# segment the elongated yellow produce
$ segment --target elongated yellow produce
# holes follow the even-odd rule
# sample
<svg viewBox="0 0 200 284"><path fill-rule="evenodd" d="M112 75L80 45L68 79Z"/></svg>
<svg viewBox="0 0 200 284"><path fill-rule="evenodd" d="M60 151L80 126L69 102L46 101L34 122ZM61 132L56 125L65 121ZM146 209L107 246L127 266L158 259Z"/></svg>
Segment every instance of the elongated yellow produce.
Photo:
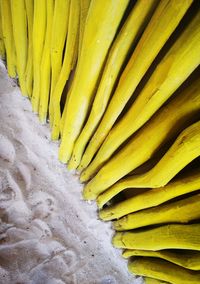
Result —
<svg viewBox="0 0 200 284"><path fill-rule="evenodd" d="M53 102L54 98L53 97L53 93L55 86L60 74L62 66L63 53L64 49L64 45L66 40L68 25L69 14L70 4L70 0L56 0L55 3L53 21L52 33L51 50L51 67L52 71L51 78L51 88L50 97L49 114L50 124L52 127L54 117Z"/></svg>
<svg viewBox="0 0 200 284"><path fill-rule="evenodd" d="M152 251L138 250L126 250L122 253L123 257L128 258L132 256L144 256L155 257L167 260L168 261L191 270L200 270L200 253L199 251L181 250L175 250L177 251L171 250Z"/></svg>
<svg viewBox="0 0 200 284"><path fill-rule="evenodd" d="M172 96L178 87L184 82L200 63L200 9L196 16L172 47L157 67L150 79L129 110L120 121L116 124L107 137L97 154L94 160L87 170L88 171L92 168L100 167L105 161L109 159L115 150L129 137L134 133L143 125L147 122L150 118L170 96Z"/></svg>
<svg viewBox="0 0 200 284"><path fill-rule="evenodd" d="M109 1L103 0L104 1L93 0L90 5L85 27L81 51L76 70L75 76L72 84L69 98L67 104L66 116L64 126L61 143L59 151L59 160L66 163L70 158L75 141L81 130L94 94L99 77L101 71L107 54L115 35L125 10L128 4L129 0L113 0Z"/></svg>
<svg viewBox="0 0 200 284"><path fill-rule="evenodd" d="M47 113L48 109L48 105L50 92L51 80L51 58L50 60L51 44L52 28L53 18L54 4L54 0L48 0L47 3L47 17L46 26L45 41L43 50L42 55L40 70L40 83L39 104L39 118L42 123L46 122Z"/></svg>
<svg viewBox="0 0 200 284"><path fill-rule="evenodd" d="M169 283L161 280L155 279L148 277L144 277L145 283L146 284L166 284Z"/></svg>
<svg viewBox="0 0 200 284"><path fill-rule="evenodd" d="M22 94L27 97L27 93L25 79L25 74L27 62L28 47L27 30L27 22L25 6L25 1L23 0L13 0L9 3L11 3L11 9L13 28L13 34L15 46L16 54L16 64L19 81L20 86Z"/></svg>
<svg viewBox="0 0 200 284"><path fill-rule="evenodd" d="M60 104L61 96L65 85L74 66L74 58L77 57L77 53L78 51L76 47L78 35L79 27L80 4L78 0L73 0L70 4L70 10L69 19L68 32L65 50L64 58L62 68L53 92L52 96L53 100L52 105L53 103L53 110L54 112L53 117L53 121L52 134L51 136L53 140L57 140L59 138L61 113ZM76 53L75 55L73 54Z"/></svg>
<svg viewBox="0 0 200 284"><path fill-rule="evenodd" d="M102 191L109 187L121 178L151 158L160 147L165 143L177 136L179 132L185 128L189 124L197 117L200 110L200 83L198 78L196 81L191 84L188 88L186 88L180 93L169 103L161 108L157 113L144 127L140 129L138 133L116 154L98 172L91 182L97 189L100 187ZM97 169L96 164L97 160L96 158L81 175L81 181L87 181ZM146 141L144 144L144 138Z"/></svg>
<svg viewBox="0 0 200 284"><path fill-rule="evenodd" d="M31 100L32 104L32 108L34 112L38 112L39 105L40 87L41 81L40 83L41 77L40 78L41 72L41 63L43 50L44 46L46 27L46 15L47 0L39 1L41 0L34 0L34 10L33 29L33 33L32 37L33 43L33 90Z"/></svg>
<svg viewBox="0 0 200 284"><path fill-rule="evenodd" d="M1 13L2 21L2 30L3 34L4 42L6 53L6 57L7 67L8 73L10 77L15 77L16 75L16 67L15 69L16 63L16 55L15 51L13 35L12 20L11 12L10 1L6 0L1 0L0 2L2 14Z"/></svg>
<svg viewBox="0 0 200 284"><path fill-rule="evenodd" d="M1 8L1 4L0 6L0 57L3 59L5 59L5 48L3 36L2 25L2 19L1 12L2 14Z"/></svg>
<svg viewBox="0 0 200 284"><path fill-rule="evenodd" d="M138 38L141 34L145 26L151 17L156 5L158 1L156 0L151 0L147 2L144 0L137 2L132 11L121 30L114 43L109 53L108 57L98 89L95 97L89 117L86 124L83 129L75 144L73 152L72 157L68 166L71 169L76 168L79 164L86 145L91 137L99 122L102 117L107 105L113 89L127 55L129 53L130 49L136 42Z"/></svg>
<svg viewBox="0 0 200 284"><path fill-rule="evenodd" d="M200 155L200 149L199 145L200 141L200 121L199 121L185 129L178 137L174 143L166 153L156 165L152 169L145 173L140 175L134 175L123 179L119 181L114 186L121 186L121 191L126 188L155 188L159 187L164 186L181 170L189 163ZM103 187L97 186L93 180L87 184L84 189L84 199L94 199L101 193L106 190Z"/></svg>
<svg viewBox="0 0 200 284"><path fill-rule="evenodd" d="M149 229L145 229L141 231L131 231L119 232L115 234L112 241L113 245L118 248L122 248L144 250L151 250L174 249L187 249L200 251L200 224L191 224L187 225L179 224L172 224L170 225L165 225L155 228Z"/></svg>
<svg viewBox="0 0 200 284"><path fill-rule="evenodd" d="M91 140L83 156L81 163L80 168L85 168L90 162L102 143L126 104L132 95L136 88L160 50L177 26L192 2L193 1L161 0L149 24L145 30L124 71L121 77L115 92L110 102L102 120Z"/></svg>
<svg viewBox="0 0 200 284"><path fill-rule="evenodd" d="M91 0L80 0L80 15L79 13L80 17L79 33L78 48L78 56L80 56L81 49L83 36L85 25L86 20L90 4Z"/></svg>
<svg viewBox="0 0 200 284"><path fill-rule="evenodd" d="M106 208L100 211L100 217L104 220L109 220L119 218L133 212L159 205L167 201L179 196L196 191L196 190L200 189L200 169L191 173L190 172L186 175L170 183L164 187L162 187L150 190L128 199L117 204ZM108 191L99 196L97 201L100 208L115 195L120 191L110 192Z"/></svg>
<svg viewBox="0 0 200 284"><path fill-rule="evenodd" d="M32 38L33 28L33 22L34 4L34 0L25 0L26 12L27 16L28 34L28 56L26 68L25 77L26 83L26 87L29 98L31 98L32 94L33 86L33 42Z"/></svg>
<svg viewBox="0 0 200 284"><path fill-rule="evenodd" d="M137 259L130 262L129 261L128 267L129 271L137 275L146 276L169 282L169 283L178 284L198 284L200 281L200 272L194 271L192 271L171 263L167 261L159 259L153 259L149 257L140 257L142 258L137 258Z"/></svg>
<svg viewBox="0 0 200 284"><path fill-rule="evenodd" d="M197 220L200 216L200 209L199 211L200 203L200 195L198 194L191 197L186 198L178 201L172 202L170 204L157 206L152 208L147 209L127 215L120 219L114 222L114 226L115 230L120 231L128 230L146 226L159 224L170 223L187 223L193 220Z"/></svg>

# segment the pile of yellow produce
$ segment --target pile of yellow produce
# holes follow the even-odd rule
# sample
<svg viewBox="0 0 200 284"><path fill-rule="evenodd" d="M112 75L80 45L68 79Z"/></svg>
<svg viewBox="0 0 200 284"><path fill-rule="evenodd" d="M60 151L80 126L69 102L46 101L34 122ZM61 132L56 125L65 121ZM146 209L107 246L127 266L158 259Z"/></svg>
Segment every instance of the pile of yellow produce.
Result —
<svg viewBox="0 0 200 284"><path fill-rule="evenodd" d="M68 169L76 169L80 174L80 181L86 183L82 194L86 200L96 200L99 208L99 215L102 220L114 220L113 225L116 232L113 238L113 246L124 249L122 257L129 258L129 272L145 277L146 283L200 283L200 192L200 118L200 30L200 0L139 0L135 1L119 0L0 0L0 56L6 63L8 74L12 77L17 77L23 95L29 97L34 112L38 114L41 122L50 122L52 140L60 140L59 160L67 165Z"/></svg>

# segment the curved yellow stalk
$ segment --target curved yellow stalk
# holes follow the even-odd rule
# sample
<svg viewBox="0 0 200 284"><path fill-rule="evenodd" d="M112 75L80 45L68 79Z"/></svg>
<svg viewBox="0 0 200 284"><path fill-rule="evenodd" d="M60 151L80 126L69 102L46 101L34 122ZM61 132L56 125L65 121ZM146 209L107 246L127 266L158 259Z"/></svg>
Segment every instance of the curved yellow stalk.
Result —
<svg viewBox="0 0 200 284"><path fill-rule="evenodd" d="M48 0L47 3L47 19L46 28L45 41L43 50L42 55L40 70L40 92L39 96L40 100L39 101L39 118L42 123L46 122L48 107L49 98L51 81L50 82L51 76L51 62L50 58L51 44L52 26L53 20L54 0Z"/></svg>
<svg viewBox="0 0 200 284"><path fill-rule="evenodd" d="M188 88L186 88L181 92L170 102L161 108L149 122L142 128L138 132L135 136L128 141L126 145L107 162L98 172L91 182L96 187L100 186L102 190L105 190L121 178L154 156L157 150L169 141L178 135L184 128L195 120L200 110L200 82L198 78L195 82L193 81ZM84 182L91 178L99 168L99 164L101 164L101 158L95 159L81 174L80 180Z"/></svg>
<svg viewBox="0 0 200 284"><path fill-rule="evenodd" d="M21 89L22 95L27 96L27 92L25 78L25 73L27 61L28 45L27 40L28 42L27 35L27 22L25 6L25 1L23 0L13 0L9 3L11 3L11 9L13 28L13 34L15 46L16 54L16 63L18 76L19 80L19 84Z"/></svg>
<svg viewBox="0 0 200 284"><path fill-rule="evenodd" d="M78 35L79 25L79 16L80 10L79 1L77 0L72 0L70 4L69 22L68 27L68 33L66 43L64 58L62 68L60 73L56 84L52 95L53 101L52 103L54 112L53 119L52 135L51 136L53 140L57 140L59 138L61 114L60 105L61 96L65 85L74 66L74 58L77 57L77 53L78 51L76 47Z"/></svg>
<svg viewBox="0 0 200 284"><path fill-rule="evenodd" d="M85 152L81 161L80 168L82 169L86 168L91 161L97 151L106 137L120 114L141 80L156 57L161 49L164 45L177 26L191 4L193 2L186 0L182 1L172 0L161 0L156 10L143 34L132 55L124 71L121 76L117 87L102 119Z"/></svg>
<svg viewBox="0 0 200 284"><path fill-rule="evenodd" d="M33 43L33 90L31 99L33 111L38 113L39 102L41 78L40 76L41 74L41 64L42 56L44 45L46 29L46 24L47 0L39 1L41 0L34 0L34 9L33 30L33 39L32 37Z"/></svg>
<svg viewBox="0 0 200 284"><path fill-rule="evenodd" d="M142 129L134 139L125 148L123 153L123 148L118 156L114 157L109 164L104 166L99 172L86 186L84 190L84 194L85 198L95 198L118 180L150 158L151 156L164 141L169 141L170 137L168 135L171 131L172 135L171 138L173 138L189 123L194 119L193 114L193 110L196 110L196 115L199 111L199 88L193 99L194 104L190 110L188 109L184 111L183 110L188 103L188 99L181 105L179 110L173 107L178 103L176 99L169 112L169 117L163 109L158 115L159 121L156 118L145 127L144 132ZM142 175L136 175L120 181L121 189L125 186L138 188L155 187L163 186L173 178L182 168L199 155L199 147L197 147L200 137L200 122L199 122L189 127L181 133L172 146L157 164L148 172ZM177 127L176 129L172 123L177 123ZM148 142L144 143L144 139L148 139ZM187 139L183 144L182 139ZM188 118L188 110L190 113L190 117ZM122 165L126 169L123 171ZM163 117L163 121L159 119ZM182 122L181 118L185 118ZM160 132L160 136L156 134ZM123 164L125 160L126 165ZM112 166L110 169L110 163Z"/></svg>
<svg viewBox="0 0 200 284"><path fill-rule="evenodd" d="M8 73L10 77L15 77L16 75L16 71L15 67L16 61L16 56L14 43L13 34L12 19L11 12L10 1L8 0L1 0L0 2L2 14L1 13L2 19L2 29L5 47L6 53L6 60Z"/></svg>
<svg viewBox="0 0 200 284"><path fill-rule="evenodd" d="M51 46L51 71L52 69L51 78L51 89L50 93L49 114L50 124L52 127L54 117L53 100L54 100L53 96L53 92L61 71L62 65L64 47L66 39L68 27L69 12L70 6L70 0L56 0L55 3L54 13L53 18L52 35Z"/></svg>
<svg viewBox="0 0 200 284"><path fill-rule="evenodd" d="M32 45L33 39L32 40L33 34L33 22L34 4L34 0L25 0L26 12L27 16L28 32L28 57L27 62L25 75L26 83L26 87L29 98L31 98L32 94L33 86L33 49Z"/></svg>
<svg viewBox="0 0 200 284"><path fill-rule="evenodd" d="M153 12L158 1L156 0L151 0L146 3L146 0L142 0L137 2L126 21L117 37L114 42L108 56L101 80L95 97L89 117L75 144L71 159L69 163L68 168L72 169L76 168L79 164L86 145L91 137L103 115L116 82L118 78L125 60L131 49L136 43L144 28L152 15Z"/></svg>
<svg viewBox="0 0 200 284"><path fill-rule="evenodd" d="M100 217L104 220L109 220L119 218L133 212L159 205L167 201L179 196L196 191L196 190L200 189L200 172L198 168L197 172L190 173L183 178L180 178L170 183L164 187L149 190L136 196L130 198L124 201L117 203L116 205L110 206L100 211ZM117 184L113 186L113 193L109 190L99 196L98 200L98 204L100 208L115 195L120 192L114 191L114 186L116 190L117 190Z"/></svg>
<svg viewBox="0 0 200 284"><path fill-rule="evenodd" d="M152 116L176 90L184 82L200 63L200 10L199 12L175 43L157 67L153 74L129 110L117 124L112 129L99 150L94 160L91 165L91 167L99 167L109 159L116 149L151 118Z"/></svg>
<svg viewBox="0 0 200 284"><path fill-rule="evenodd" d="M147 209L137 212L129 214L118 220L114 222L114 228L119 231L129 230L146 226L169 223L188 223L189 221L196 220L200 218L200 212L199 208L200 202L200 195L196 193L196 195L177 201Z"/></svg>
<svg viewBox="0 0 200 284"><path fill-rule="evenodd" d="M183 268L177 265L171 263L167 261L159 259L153 259L150 257L141 257L136 260L131 261L128 266L129 271L137 275L150 277L165 281L170 283L183 284L198 284L200 281L200 272L191 271L191 270Z"/></svg>
<svg viewBox="0 0 200 284"><path fill-rule="evenodd" d="M123 257L128 258L134 256L134 257L139 256L144 256L155 257L163 259L183 267L188 269L195 270L200 270L200 255L199 251L181 250L176 251L170 250L151 251L139 250L126 250L122 253Z"/></svg>
<svg viewBox="0 0 200 284"><path fill-rule="evenodd" d="M145 284L169 284L169 283L164 281L152 278L148 277L144 277L144 280Z"/></svg>
<svg viewBox="0 0 200 284"><path fill-rule="evenodd" d="M165 225L155 228L148 229L144 229L141 231L134 230L129 232L130 231L120 232L116 233L112 241L113 245L118 248L122 248L144 250L151 250L174 249L187 249L200 251L200 224L172 224L170 225Z"/></svg>
<svg viewBox="0 0 200 284"><path fill-rule="evenodd" d="M81 51L76 70L74 79L71 87L70 96L68 100L63 132L62 139L59 151L59 160L65 163L69 160L72 152L74 143L82 127L90 106L102 68L108 52L117 30L124 12L128 4L128 0L117 0L107 1L105 0L101 1L93 0L90 5L88 16L86 21ZM109 17L112 13L113 17Z"/></svg>
<svg viewBox="0 0 200 284"><path fill-rule="evenodd" d="M2 17L1 12L2 14L1 8L1 4L0 6L0 55L2 59L5 59L6 54L5 52L5 48L3 36L2 25Z"/></svg>
<svg viewBox="0 0 200 284"><path fill-rule="evenodd" d="M132 176L121 180L119 184L121 183L123 188L122 190L126 188L157 188L165 185L178 173L188 164L200 155L200 121L185 129L178 137L174 143L159 162L154 166L151 170L144 174ZM93 186L92 182L87 184L84 190L83 194L85 199L94 199L101 193L103 189L94 187Z"/></svg>
<svg viewBox="0 0 200 284"><path fill-rule="evenodd" d="M83 36L85 25L86 20L90 4L91 0L81 0L79 1L80 3L80 19L79 23L80 21L79 30L79 38L78 43L79 41L78 48L78 55L80 58L80 55L82 43Z"/></svg>

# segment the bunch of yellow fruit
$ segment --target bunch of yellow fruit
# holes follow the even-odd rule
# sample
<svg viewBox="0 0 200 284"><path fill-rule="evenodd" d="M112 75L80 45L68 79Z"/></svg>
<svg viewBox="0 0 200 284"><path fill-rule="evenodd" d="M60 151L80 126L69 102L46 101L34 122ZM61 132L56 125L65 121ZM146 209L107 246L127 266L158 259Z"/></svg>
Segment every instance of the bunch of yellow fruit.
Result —
<svg viewBox="0 0 200 284"><path fill-rule="evenodd" d="M198 158L200 154L200 68L200 6L198 0L139 0L135 1L119 0L0 0L0 55L5 60L9 75L18 78L22 94L30 98L34 112L38 113L41 123L49 120L52 132L52 140L60 139L59 158L61 162L66 163L69 169L77 169L80 173L80 181L86 183L83 193L85 200L97 200L100 218L104 220L114 220L114 227L117 232L113 239L113 246L125 249L123 256L129 259L129 270L135 274L145 276L146 283L200 283L200 193L200 164Z"/></svg>

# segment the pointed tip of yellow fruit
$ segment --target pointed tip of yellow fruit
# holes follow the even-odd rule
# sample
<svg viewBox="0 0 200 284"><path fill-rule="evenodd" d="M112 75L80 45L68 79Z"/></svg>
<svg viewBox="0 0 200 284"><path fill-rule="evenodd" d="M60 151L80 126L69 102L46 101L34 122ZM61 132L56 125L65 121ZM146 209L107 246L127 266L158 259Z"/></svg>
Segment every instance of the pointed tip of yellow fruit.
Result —
<svg viewBox="0 0 200 284"><path fill-rule="evenodd" d="M60 148L58 154L58 158L60 162L66 164L67 162L67 160L65 156L61 147Z"/></svg>
<svg viewBox="0 0 200 284"><path fill-rule="evenodd" d="M85 171L83 171L80 176L80 182L84 183L85 182L87 181L87 176L85 175Z"/></svg>
<svg viewBox="0 0 200 284"><path fill-rule="evenodd" d="M116 233L113 238L112 241L113 246L117 247L118 248L122 248L122 237L124 233L122 232L123 233L119 232L121 233Z"/></svg>
<svg viewBox="0 0 200 284"><path fill-rule="evenodd" d="M95 200L97 196L92 192L89 184L87 184L84 189L83 192L83 198L86 200Z"/></svg>
<svg viewBox="0 0 200 284"><path fill-rule="evenodd" d="M78 165L78 161L77 161L75 156L73 154L68 164L68 168L69 170L73 170L77 169Z"/></svg>
<svg viewBox="0 0 200 284"><path fill-rule="evenodd" d="M57 141L59 138L59 133L55 132L52 131L51 136L51 140L53 141Z"/></svg>
<svg viewBox="0 0 200 284"><path fill-rule="evenodd" d="M101 199L101 196L99 196L96 201L97 205L99 209L102 209L104 204Z"/></svg>

